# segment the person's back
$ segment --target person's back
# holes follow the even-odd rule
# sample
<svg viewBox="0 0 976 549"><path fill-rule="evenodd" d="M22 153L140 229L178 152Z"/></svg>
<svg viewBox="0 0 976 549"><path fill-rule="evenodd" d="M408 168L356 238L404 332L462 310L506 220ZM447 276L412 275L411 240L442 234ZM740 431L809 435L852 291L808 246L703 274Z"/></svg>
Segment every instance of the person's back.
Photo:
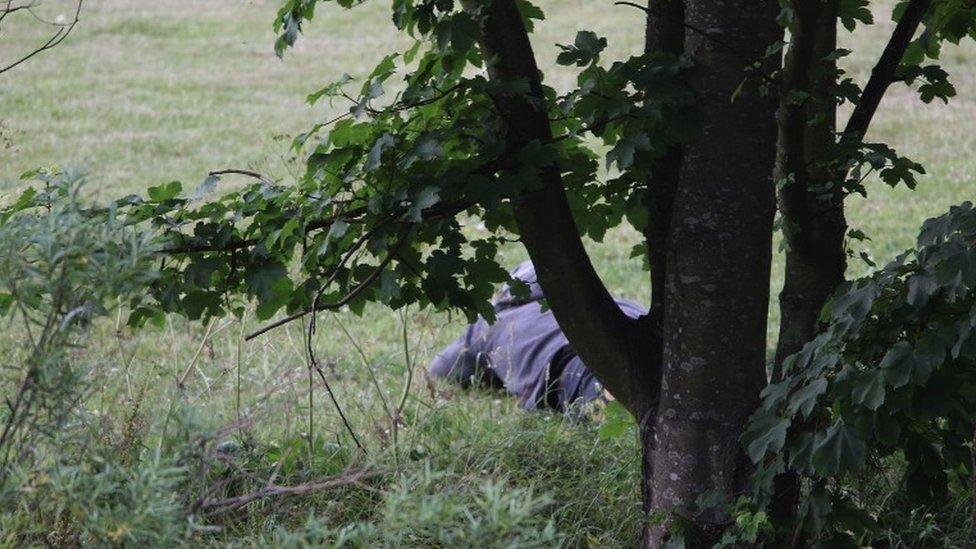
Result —
<svg viewBox="0 0 976 549"><path fill-rule="evenodd" d="M577 400L591 400L602 395L603 389L575 354L551 312L542 306L543 295L530 262L524 262L511 274L528 285L528 296L520 299L506 286L495 301L496 321L489 325L482 317L439 354L429 367L431 377L454 380L465 386L482 383L503 388L519 398L520 404L527 409L547 407L563 410ZM634 318L646 313L645 309L627 300L616 300L625 313Z"/></svg>

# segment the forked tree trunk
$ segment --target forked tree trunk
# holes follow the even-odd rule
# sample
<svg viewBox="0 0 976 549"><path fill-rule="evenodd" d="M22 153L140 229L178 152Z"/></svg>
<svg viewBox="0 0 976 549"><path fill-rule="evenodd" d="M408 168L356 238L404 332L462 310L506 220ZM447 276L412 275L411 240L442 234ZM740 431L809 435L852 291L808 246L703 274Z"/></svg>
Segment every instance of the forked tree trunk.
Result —
<svg viewBox="0 0 976 549"><path fill-rule="evenodd" d="M697 94L702 133L698 139L684 146L681 173L673 207L673 221L667 249L667 293L663 332L664 358L662 387L653 452L653 504L656 510L684 515L702 536L716 535L724 529L726 519L719 508L689 516L698 497L715 492L730 498L744 487L746 473L738 440L765 384L765 347L771 253L771 232L775 206L773 175L776 145L776 94L757 90L776 63L769 60L743 84L747 66L764 59L767 47L783 36L776 19L779 8L775 0L686 0L685 9L686 34L685 50L694 57L689 83ZM660 527L645 542L653 547L662 543L667 533Z"/></svg>
<svg viewBox="0 0 976 549"><path fill-rule="evenodd" d="M764 58L765 49L782 35L775 18L779 8L775 0L686 0L684 23L684 48L696 61L690 83L699 96L699 111L704 127L700 139L681 150L682 163L676 175L666 175L674 163L662 165L658 173L674 185L673 200L656 196L649 207L662 209L648 237L663 239L664 256L657 256L655 303L661 327L663 354L649 346L651 321L627 321L608 295L586 256L568 208L558 165L542 169L538 188L512 197L523 241L532 258L554 314L576 350L601 381L640 418L658 403L655 437L644 437L651 480L646 494L655 510L685 513L700 495L717 490L730 497L745 484L738 439L766 381L764 359L774 193L772 178L776 144L775 97L758 93L757 86L772 68L769 63L743 85L747 67ZM509 149L515 152L533 140L547 144L553 137L544 110L537 66L515 0L463 0L464 8L477 17L483 29L479 42L488 61L489 77L503 89L523 89L512 84L529 82L528 93L503 91L495 97ZM724 517L715 512L693 516L693 522L706 532L719 531ZM659 544L665 537L659 528L645 538L647 544ZM657 375L662 356L664 373Z"/></svg>
<svg viewBox="0 0 976 549"><path fill-rule="evenodd" d="M842 184L849 168L847 159L830 158L835 139L836 123L834 62L823 59L836 48L836 30L839 0L806 0L794 2L795 17L785 66L778 119L780 134L777 179L794 178L781 190L780 203L788 247L785 285L780 297L781 323L773 377L779 380L783 360L798 351L815 335L819 313L829 296L844 279L846 260L844 242L847 226L844 213ZM909 0L840 137L842 149L862 140L884 95L892 82L903 55L932 4L931 0ZM806 100L796 101L791 94L797 91L808 93Z"/></svg>

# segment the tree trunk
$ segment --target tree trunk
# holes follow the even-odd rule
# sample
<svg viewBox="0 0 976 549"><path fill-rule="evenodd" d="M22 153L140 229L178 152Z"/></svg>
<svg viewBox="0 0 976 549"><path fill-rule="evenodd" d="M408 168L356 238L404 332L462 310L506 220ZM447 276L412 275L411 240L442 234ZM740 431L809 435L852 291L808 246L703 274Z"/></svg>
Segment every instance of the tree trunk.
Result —
<svg viewBox="0 0 976 549"><path fill-rule="evenodd" d="M724 529L726 518L719 507L691 514L698 497L716 492L730 499L745 486L745 471L738 439L765 383L765 347L775 192L772 179L776 146L776 98L757 89L776 63L766 60L762 75L753 73L744 84L746 67L765 58L765 49L783 36L777 21L778 3L771 0L731 0L719 3L708 0L686 0L685 7L686 34L685 49L695 59L689 82L698 96L702 135L683 149L683 162L673 208L673 221L667 249L666 306L663 329L664 358L662 388L653 451L653 505L655 510L682 515L702 537L717 535ZM667 536L662 526L645 542L651 546L660 545Z"/></svg>
<svg viewBox="0 0 976 549"><path fill-rule="evenodd" d="M836 110L834 93L835 63L823 58L835 49L838 0L811 0L795 3L795 19L791 29L791 43L786 59L778 118L780 136L776 180L794 179L782 187L779 204L786 224L784 231L788 246L785 285L780 297L781 319L779 339L774 366L774 380L782 376L782 361L801 349L815 334L819 314L829 295L843 282L846 269L846 254L843 241L847 230L841 185L849 167L846 159L830 159L836 128ZM863 138L909 44L931 4L931 0L910 0L877 63L841 136L841 149ZM805 100L797 101L790 93L800 90L808 94Z"/></svg>
<svg viewBox="0 0 976 549"><path fill-rule="evenodd" d="M655 417L659 402L659 394L663 348L661 337L666 304L667 246L671 228L674 198L679 182L682 154L680 146L672 146L652 167L652 174L647 186L648 224L643 233L647 244L651 283L651 301L647 321L649 325L647 330L652 340L652 355L647 360L655 362L641 370L648 375L657 377L652 381L645 381L644 385L653 385L657 390L650 402L645 403L643 413L637 417L643 447L642 466L642 498L645 515L649 516L652 510L653 457ZM648 0L645 42L645 53L659 51L679 56L684 50L684 9L683 0ZM650 530L645 528L644 539L649 539Z"/></svg>
<svg viewBox="0 0 976 549"><path fill-rule="evenodd" d="M785 285L779 297L781 316L778 344L774 364L773 380L781 378L783 360L801 349L815 334L820 312L829 296L844 279L846 260L844 241L847 227L844 214L842 189L836 184L829 163L836 132L836 105L833 95L835 62L825 59L836 47L837 0L797 2L794 21L791 26L790 47L786 56L778 117L779 139L776 181L788 181L780 187L780 207L784 220L784 235L787 243ZM797 92L804 92L806 99L798 100Z"/></svg>
<svg viewBox="0 0 976 549"><path fill-rule="evenodd" d="M836 64L826 57L836 48L837 0L812 0L796 3L793 22L790 27L790 46L785 58L778 114L779 136L776 179L781 185L779 199L787 248L784 286L779 298L781 316L772 376L773 382L781 380L784 360L798 351L815 336L820 313L828 298L844 279L846 268L845 236L847 227L844 213L842 188L836 184L829 164L836 131L836 105L833 93ZM777 524L786 524L794 517L800 494L800 479L793 471L777 476L771 514Z"/></svg>
<svg viewBox="0 0 976 549"><path fill-rule="evenodd" d="M844 211L842 182L849 168L848 159L831 158L836 128L836 109L834 101L835 63L824 58L836 48L838 0L794 1L795 17L791 28L790 47L786 56L778 115L779 137L776 177L779 182L792 177L780 190L780 207L784 220L784 234L788 246L784 287L780 296L781 321L773 374L774 382L782 378L784 359L797 352L816 335L820 312L830 296L844 280L847 256L844 243L847 227ZM910 0L871 75L841 137L841 150L863 138L909 44L931 5L931 0ZM776 478L774 499L771 508L773 520L781 525L793 518L800 495L799 477L793 472L788 472ZM801 102L796 99L795 91L807 92Z"/></svg>

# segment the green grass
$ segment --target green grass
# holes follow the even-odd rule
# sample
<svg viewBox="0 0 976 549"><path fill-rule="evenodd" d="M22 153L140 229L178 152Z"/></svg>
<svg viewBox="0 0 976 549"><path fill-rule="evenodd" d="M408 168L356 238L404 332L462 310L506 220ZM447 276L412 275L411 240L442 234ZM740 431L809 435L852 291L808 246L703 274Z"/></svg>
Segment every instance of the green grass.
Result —
<svg viewBox="0 0 976 549"><path fill-rule="evenodd" d="M344 73L364 75L385 52L405 46L388 22L388 3L373 1L347 13L324 5L296 48L279 61L273 53L271 23L279 2L274 1L103 0L87 2L81 23L65 44L0 77L0 197L22 187L17 174L43 164L88 165L93 193L106 200L174 179L194 187L211 169L249 168L284 179L298 169L287 148L292 136L330 115L326 107L306 105L305 96ZM411 309L405 315L373 307L361 319L348 313L323 317L314 343L341 402L370 452L368 460L383 472L372 489L321 494L227 524L222 532L199 535L209 542L259 543L284 540L273 525L283 523L300 530L311 512L318 522L364 520L395 529L389 511L423 513L399 488L400 478L419 479L428 467L444 477L417 481L456 504L473 501L487 480L504 479L508 490L530 489L553 499L528 514L552 520L571 544L627 545L636 533L638 463L633 439L598 442L593 425L540 414L524 414L505 396L427 386L422 367L462 326L461 319ZM88 411L106 425L105 437L121 437L123 418L138 417L138 439L151 452L178 429L184 413L195 415L198 427L210 431L235 421L239 413L257 417L249 431L262 449L285 446L308 432L309 402L301 324L287 327L244 345L240 335L256 324L220 318L209 328L173 318L162 329L132 332L106 321L94 326L86 353L97 364ZM870 198L849 200L850 223L873 237L865 249L881 263L911 244L921 221L976 195L976 141L969 121L976 119L976 48L947 48L946 62L960 95L947 106L920 104L911 91L896 85L884 102L869 137L889 143L925 165L929 172L915 192L870 183ZM543 0L549 19L541 25L534 42L548 81L561 90L573 85L573 72L554 66L556 42L571 42L578 27L590 28L610 38L612 56L636 52L642 45L642 19L632 9L592 0ZM637 235L622 229L589 246L598 269L616 294L647 301L647 276L627 254ZM885 25L842 38L856 53L845 61L863 81L883 44ZM314 379L313 431L322 441L348 441L320 384ZM29 19L10 19L0 32L0 61L42 36ZM410 367L414 372L395 451L382 400L397 403ZM773 287L781 286L782 257L776 256ZM525 254L514 246L504 254L512 265ZM11 333L0 335L0 348L11 348L16 341ZM774 335L778 314L771 304L770 333ZM862 274L868 268L855 259L851 271ZM406 322L408 347L405 353L400 330ZM187 373L183 388L175 383Z"/></svg>

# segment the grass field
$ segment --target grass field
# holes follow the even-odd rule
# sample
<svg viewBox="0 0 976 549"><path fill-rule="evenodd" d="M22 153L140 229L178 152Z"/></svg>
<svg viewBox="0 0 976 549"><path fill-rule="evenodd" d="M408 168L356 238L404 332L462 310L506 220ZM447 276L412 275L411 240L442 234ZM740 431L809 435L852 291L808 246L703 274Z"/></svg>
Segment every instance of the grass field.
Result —
<svg viewBox="0 0 976 549"><path fill-rule="evenodd" d="M324 5L298 45L280 60L273 55L271 23L279 2L272 0L156 0L90 0L73 35L61 46L0 77L0 198L25 185L16 176L27 169L52 164L87 166L91 193L105 200L173 179L193 188L212 169L248 168L285 180L298 168L288 149L292 136L330 115L323 106L309 107L303 98L345 72L362 75L386 52L405 46L388 22L388 3L373 1L348 12ZM495 394L475 394L427 385L421 371L428 360L462 325L458 319L426 311L392 312L370 307L363 318L342 313L324 318L315 345L328 363L338 398L370 450L369 460L380 473L368 487L265 506L266 512L223 523L222 532L200 534L202 541L252 543L283 539L285 527L301 530L310 515L317 524L338 525L359 521L394 530L401 514L471 529L459 508L493 517L493 506L506 504L512 524L543 527L551 517L570 543L612 546L630 543L636 531L638 473L634 440L597 441L594 424L517 411L513 401ZM116 433L126 417L138 417L139 441L148 450L160 448L179 423L213 431L253 413L252 436L267 447L287 448L312 430L324 445L346 438L319 383L310 402L301 327L296 324L244 345L240 335L254 323L221 318L206 326L172 319L160 330L131 333L110 322L94 326L86 354L97 366L89 409ZM881 263L911 244L921 222L960 201L976 198L976 138L969 123L976 118L976 48L950 46L943 59L960 94L948 105L924 105L904 86L891 89L869 137L888 143L926 166L929 173L914 192L871 181L869 199L850 199L850 223L872 237L865 249ZM579 27L590 28L610 38L611 55L635 52L642 44L642 19L631 9L596 0L542 0L549 18L534 39L548 82L563 90L573 83L574 74L554 65L555 43L570 43ZM598 268L615 294L647 301L646 275L627 256L635 235L621 230L590 246ZM856 53L844 62L863 81L882 46L888 24L842 38ZM0 63L43 37L29 19L9 19L0 32ZM382 402L397 402L413 370L402 425L392 429ZM325 459L309 470L328 473L336 464ZM61 0L43 6L53 14L71 4ZM524 252L512 247L504 259L513 265ZM438 504L458 515L427 515ZM780 284L781 257L776 257L774 287ZM862 273L868 268L855 260L851 272ZM4 334L0 345L13 345L13 334ZM779 316L771 306L771 334ZM505 482L494 492L493 480Z"/></svg>

